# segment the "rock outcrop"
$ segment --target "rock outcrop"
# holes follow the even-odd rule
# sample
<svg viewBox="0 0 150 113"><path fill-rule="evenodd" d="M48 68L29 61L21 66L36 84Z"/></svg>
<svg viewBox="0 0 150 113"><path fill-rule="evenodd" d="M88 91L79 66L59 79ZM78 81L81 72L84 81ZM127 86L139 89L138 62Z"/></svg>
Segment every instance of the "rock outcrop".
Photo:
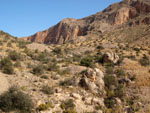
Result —
<svg viewBox="0 0 150 113"><path fill-rule="evenodd" d="M79 26L77 21L79 20L73 19L67 18L69 19L65 19L61 21L61 22L56 25L52 27L47 30L36 33L36 34L29 37L24 38L24 39L34 42L36 42L48 44L54 43L52 44L62 44L63 42L67 42L66 41L76 37L79 36L83 35L82 29L80 25Z"/></svg>
<svg viewBox="0 0 150 113"><path fill-rule="evenodd" d="M99 12L91 16L83 18L84 19L74 19L68 18L63 20L56 25L44 31L41 31L31 36L23 38L23 39L28 40L34 42L36 42L48 44L61 44L67 42L67 41L76 39L80 36L84 36L90 34L101 34L106 31L111 31L111 30L116 28L117 26L125 23L128 22L128 21L140 16L140 15L150 13L150 4L149 0L124 0L124 1L114 4L111 5L107 8L101 12ZM149 19L147 18L143 20L144 25L145 24L149 23ZM142 20L137 20L140 21Z"/></svg>
<svg viewBox="0 0 150 113"><path fill-rule="evenodd" d="M112 52L106 52L105 54L104 52L103 58L103 62L108 62L117 63L118 59L119 61L119 57L116 53Z"/></svg>
<svg viewBox="0 0 150 113"><path fill-rule="evenodd" d="M93 93L95 94L100 92L99 91L104 89L104 80L103 82L104 75L102 71L98 69L97 68L93 70L93 69L88 68L84 74L83 72L83 75L79 82L79 85L85 89L85 90L89 90Z"/></svg>

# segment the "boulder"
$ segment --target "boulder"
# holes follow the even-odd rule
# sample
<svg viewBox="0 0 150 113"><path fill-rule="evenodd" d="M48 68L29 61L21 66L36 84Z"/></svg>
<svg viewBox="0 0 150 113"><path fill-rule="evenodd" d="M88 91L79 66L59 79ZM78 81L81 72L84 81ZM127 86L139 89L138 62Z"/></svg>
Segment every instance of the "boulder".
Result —
<svg viewBox="0 0 150 113"><path fill-rule="evenodd" d="M117 62L119 59L119 57L116 53L112 52L105 52L103 55L103 62L110 62L117 63Z"/></svg>
<svg viewBox="0 0 150 113"><path fill-rule="evenodd" d="M94 69L88 68L85 73L84 72L81 79L80 77L79 84L79 85L85 89L85 90L89 90L93 93L95 94L99 92L101 90L103 90L104 86L104 80L103 82L104 75L102 71L96 68Z"/></svg>

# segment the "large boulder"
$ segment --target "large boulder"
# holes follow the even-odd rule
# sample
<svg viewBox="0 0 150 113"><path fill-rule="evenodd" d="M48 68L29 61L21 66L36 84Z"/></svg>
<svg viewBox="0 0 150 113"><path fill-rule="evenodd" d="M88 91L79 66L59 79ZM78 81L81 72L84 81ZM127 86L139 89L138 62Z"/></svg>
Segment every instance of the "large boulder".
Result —
<svg viewBox="0 0 150 113"><path fill-rule="evenodd" d="M112 52L105 52L103 56L103 62L110 62L117 63L119 59L119 57L116 53Z"/></svg>
<svg viewBox="0 0 150 113"><path fill-rule="evenodd" d="M85 73L83 73L82 77L79 82L79 85L85 89L86 90L90 90L91 92L97 94L95 93L99 93L100 90L103 90L104 86L104 80L103 82L104 75L102 71L97 68L94 69L88 68Z"/></svg>

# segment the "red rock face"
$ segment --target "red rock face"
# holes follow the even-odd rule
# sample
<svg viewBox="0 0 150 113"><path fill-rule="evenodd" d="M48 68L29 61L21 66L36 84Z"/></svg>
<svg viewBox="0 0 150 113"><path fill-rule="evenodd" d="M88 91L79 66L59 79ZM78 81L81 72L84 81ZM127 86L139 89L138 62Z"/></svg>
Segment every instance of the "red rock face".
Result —
<svg viewBox="0 0 150 113"><path fill-rule="evenodd" d="M136 15L137 14L135 9L134 8L130 8L124 7L119 10L118 11L116 14L116 16L114 20L114 24L117 25L122 24L129 20L130 19L135 17Z"/></svg>
<svg viewBox="0 0 150 113"><path fill-rule="evenodd" d="M78 19L65 19L56 25L52 27L47 30L39 32L34 35L27 37L23 38L26 40L28 40L34 42L38 42L48 44L61 44L69 40L71 40L80 36L90 33L95 33L99 34L104 32L107 31L111 30L111 28L124 23L131 19L133 19L141 15L141 14L145 14L150 13L150 1L148 0L124 0L123 2L117 3L110 6L103 11L91 16L82 19L76 20ZM150 23L150 19L148 18L144 18L146 19L139 20L131 24L133 25L137 25L141 23L148 24Z"/></svg>
<svg viewBox="0 0 150 113"><path fill-rule="evenodd" d="M47 30L36 33L36 34L29 37L26 37L23 39L28 40L34 42L44 43L47 44L61 44L65 42L78 36L81 36L82 34L82 28L75 22L78 20L74 19L66 19L62 21L56 25Z"/></svg>

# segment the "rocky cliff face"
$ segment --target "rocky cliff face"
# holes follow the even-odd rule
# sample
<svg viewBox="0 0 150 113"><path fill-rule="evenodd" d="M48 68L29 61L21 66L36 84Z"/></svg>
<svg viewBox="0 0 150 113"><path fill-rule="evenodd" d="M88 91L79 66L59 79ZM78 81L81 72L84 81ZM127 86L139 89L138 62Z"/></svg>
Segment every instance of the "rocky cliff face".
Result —
<svg viewBox="0 0 150 113"><path fill-rule="evenodd" d="M27 37L26 37L23 39L28 40L34 42L38 42L48 44L61 44L69 40L71 40L77 38L78 36L82 36L87 35L92 33L95 34L100 34L106 31L112 30L113 29L117 26L125 23L128 21L137 17L144 14L148 14L150 11L150 2L147 0L124 0L124 1L114 4L111 5L103 11L91 16L81 19L72 19L70 18L62 20L61 22L56 25L52 27L47 30L39 32L34 35ZM137 20L141 23L145 23L144 24L150 23L149 20L149 18L144 18L146 19Z"/></svg>

